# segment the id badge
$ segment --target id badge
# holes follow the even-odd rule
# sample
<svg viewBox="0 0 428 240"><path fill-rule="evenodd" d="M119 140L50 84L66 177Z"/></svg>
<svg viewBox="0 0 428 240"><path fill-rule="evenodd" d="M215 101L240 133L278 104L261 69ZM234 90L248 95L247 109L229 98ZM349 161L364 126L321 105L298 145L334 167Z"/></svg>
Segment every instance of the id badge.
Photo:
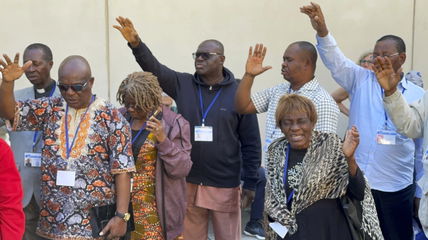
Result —
<svg viewBox="0 0 428 240"><path fill-rule="evenodd" d="M264 148L263 147L264 152L267 152L269 147L269 145L274 141L270 138L266 138Z"/></svg>
<svg viewBox="0 0 428 240"><path fill-rule="evenodd" d="M288 231L287 227L277 222L271 222L273 223L269 223L269 227L273 230L282 238L284 238L286 235Z"/></svg>
<svg viewBox="0 0 428 240"><path fill-rule="evenodd" d="M389 145L395 145L396 143L397 134L395 131L391 130L378 130L376 136L376 141L378 144Z"/></svg>
<svg viewBox="0 0 428 240"><path fill-rule="evenodd" d="M41 153L24 153L24 165L27 167L40 167L41 165Z"/></svg>
<svg viewBox="0 0 428 240"><path fill-rule="evenodd" d="M194 130L195 140L196 141L212 142L213 140L213 127L209 126L195 126Z"/></svg>
<svg viewBox="0 0 428 240"><path fill-rule="evenodd" d="M67 186L74 187L75 183L76 171L58 170L57 172L56 185L61 186Z"/></svg>

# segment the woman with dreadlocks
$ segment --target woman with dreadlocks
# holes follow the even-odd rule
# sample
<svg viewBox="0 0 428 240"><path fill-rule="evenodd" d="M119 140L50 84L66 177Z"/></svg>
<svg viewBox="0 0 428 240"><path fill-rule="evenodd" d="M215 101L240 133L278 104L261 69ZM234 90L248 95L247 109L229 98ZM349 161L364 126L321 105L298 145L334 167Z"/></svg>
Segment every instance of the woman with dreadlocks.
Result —
<svg viewBox="0 0 428 240"><path fill-rule="evenodd" d="M136 72L131 74L121 83L117 95L117 99L124 107L121 112L129 122L132 130L132 148L137 170L133 177L133 184L132 199L135 229L131 234L131 239L158 239L175 240L182 239L183 225L185 210L185 178L190 170L192 163L190 157L191 148L189 123L179 114L174 113L167 107L161 105L161 96L162 90L158 83L157 77L148 72Z"/></svg>

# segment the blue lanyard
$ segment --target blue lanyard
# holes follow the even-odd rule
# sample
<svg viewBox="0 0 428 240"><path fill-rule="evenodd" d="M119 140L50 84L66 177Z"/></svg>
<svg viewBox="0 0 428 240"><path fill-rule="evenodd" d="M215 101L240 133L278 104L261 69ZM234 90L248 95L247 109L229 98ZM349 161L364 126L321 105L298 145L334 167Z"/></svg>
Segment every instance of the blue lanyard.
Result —
<svg viewBox="0 0 428 240"><path fill-rule="evenodd" d="M94 94L91 98L91 100L85 112L82 116L76 129L71 145L69 145L68 122L68 105L67 103L66 110L65 119L66 143L66 156L68 160L72 149L80 127L82 120L86 115L88 111L90 106L93 102L95 98Z"/></svg>
<svg viewBox="0 0 428 240"><path fill-rule="evenodd" d="M199 87L198 85L199 95L200 105L202 116L202 126L205 126L205 120L207 116L208 112L209 112L219 96L222 90L220 87L220 89L217 93L214 98L211 102L206 110L207 111L204 111L203 102L202 94L200 85Z"/></svg>
<svg viewBox="0 0 428 240"><path fill-rule="evenodd" d="M33 142L32 146L33 152L36 152L35 148L37 144L40 141L36 139L38 139L38 137L39 131L35 131L34 134L33 138ZM51 91L49 95L49 97L52 97L54 93L56 88L56 84L55 84L53 89Z"/></svg>
<svg viewBox="0 0 428 240"><path fill-rule="evenodd" d="M283 179L284 185L286 184L287 180L288 166L289 158L290 148L291 148L290 144L287 144L286 154L284 166L284 175ZM288 204L291 200L294 194L294 189L293 189L290 194L287 198L287 202Z"/></svg>
<svg viewBox="0 0 428 240"><path fill-rule="evenodd" d="M385 122L385 126L387 126L388 118L386 111L384 109ZM403 95L406 89L403 87L402 92ZM384 93L384 91L381 87L382 97Z"/></svg>
<svg viewBox="0 0 428 240"><path fill-rule="evenodd" d="M146 127L147 123L148 122L144 122L143 126L141 128L136 135L132 137L132 142L131 142L133 146L134 143L138 138ZM132 128L132 123L133 121L132 118L130 124L131 126Z"/></svg>

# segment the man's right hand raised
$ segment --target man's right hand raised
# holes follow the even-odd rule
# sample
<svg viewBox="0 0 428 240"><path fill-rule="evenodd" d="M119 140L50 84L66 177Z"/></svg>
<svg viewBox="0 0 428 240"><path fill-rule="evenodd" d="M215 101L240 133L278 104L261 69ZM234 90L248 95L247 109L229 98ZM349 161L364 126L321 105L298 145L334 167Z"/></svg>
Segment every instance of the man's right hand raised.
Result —
<svg viewBox="0 0 428 240"><path fill-rule="evenodd" d="M315 3L311 2L311 5L304 6L300 8L300 11L305 14L309 16L310 20L313 27L317 32L318 36L323 37L324 37L328 34L328 30L325 21L322 11L319 5Z"/></svg>
<svg viewBox="0 0 428 240"><path fill-rule="evenodd" d="M130 43L131 47L135 48L139 45L140 41L139 35L135 29L133 24L130 19L120 16L116 18L116 20L120 25L121 26L115 25L112 27L120 31L123 37Z"/></svg>
<svg viewBox="0 0 428 240"><path fill-rule="evenodd" d="M10 83L20 78L27 68L28 68L32 65L32 61L27 61L23 66L19 66L19 54L18 52L15 56L13 63L10 58L5 54L3 54L3 56L5 61L3 61L3 59L0 59L0 71L2 75L3 82L8 83Z"/></svg>
<svg viewBox="0 0 428 240"><path fill-rule="evenodd" d="M252 47L250 47L248 57L246 64L246 70L245 74L250 75L248 76L254 77L272 68L271 66L262 66L264 58L266 54L267 48L262 45L264 44L257 44L254 48L254 53Z"/></svg>

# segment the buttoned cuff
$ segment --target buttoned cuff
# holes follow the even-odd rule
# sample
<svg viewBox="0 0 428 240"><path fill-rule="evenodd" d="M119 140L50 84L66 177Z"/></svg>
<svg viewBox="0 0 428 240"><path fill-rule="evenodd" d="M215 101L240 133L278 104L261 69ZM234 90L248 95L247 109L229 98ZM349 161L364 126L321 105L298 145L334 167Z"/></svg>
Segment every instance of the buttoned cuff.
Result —
<svg viewBox="0 0 428 240"><path fill-rule="evenodd" d="M318 45L328 46L329 45L337 45L336 41L335 40L331 34L330 35L330 31L325 37L321 37L317 34L316 33L316 37Z"/></svg>

